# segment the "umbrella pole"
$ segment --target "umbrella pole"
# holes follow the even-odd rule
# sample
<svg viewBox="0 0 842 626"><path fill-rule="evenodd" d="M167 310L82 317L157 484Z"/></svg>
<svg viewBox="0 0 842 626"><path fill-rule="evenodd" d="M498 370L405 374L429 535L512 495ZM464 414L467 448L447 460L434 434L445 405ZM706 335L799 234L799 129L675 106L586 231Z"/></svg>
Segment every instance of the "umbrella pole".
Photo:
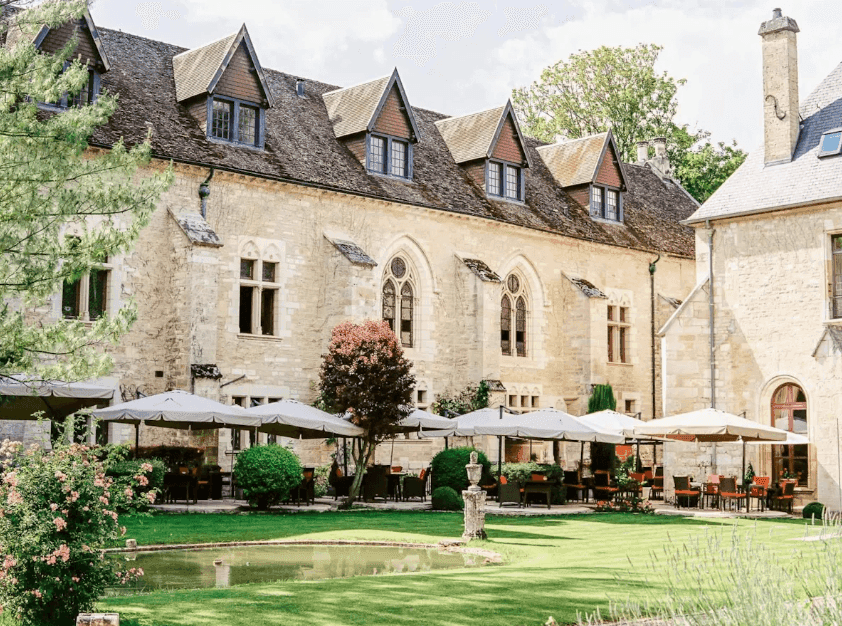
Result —
<svg viewBox="0 0 842 626"><path fill-rule="evenodd" d="M344 475L348 477L347 454L347 441L345 437L342 438L343 452L342 457L344 469Z"/></svg>
<svg viewBox="0 0 842 626"><path fill-rule="evenodd" d="M139 441L140 427L142 422L139 420L136 426L136 431L134 457L136 459L138 458L139 446Z"/></svg>
<svg viewBox="0 0 842 626"><path fill-rule="evenodd" d="M580 442L580 456L579 475L581 479L581 476L583 471L584 459L584 441Z"/></svg>
<svg viewBox="0 0 842 626"><path fill-rule="evenodd" d="M746 460L745 458L746 454L746 443L744 439L742 441L742 471L741 480L745 487L746 465Z"/></svg>
<svg viewBox="0 0 842 626"><path fill-rule="evenodd" d="M502 436L498 436L498 484L502 474L502 450L503 446L502 443Z"/></svg>
<svg viewBox="0 0 842 626"><path fill-rule="evenodd" d="M395 439L394 434L391 441L390 462L390 468L393 464L393 459L394 449Z"/></svg>

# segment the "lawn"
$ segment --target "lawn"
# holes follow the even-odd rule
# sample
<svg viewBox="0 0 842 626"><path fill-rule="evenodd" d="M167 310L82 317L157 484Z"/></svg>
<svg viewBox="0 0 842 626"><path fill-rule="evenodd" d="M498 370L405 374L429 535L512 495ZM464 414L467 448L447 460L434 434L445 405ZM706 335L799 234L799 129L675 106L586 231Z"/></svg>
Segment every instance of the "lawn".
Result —
<svg viewBox="0 0 842 626"><path fill-rule="evenodd" d="M783 555L806 544L786 540L804 535L803 523L785 521L688 520L682 518L613 514L560 517L517 518L494 516L487 518L488 541L476 544L504 555L505 565L482 568L318 581L246 585L232 588L166 592L102 600L100 609L120 612L123 626L205 625L250 626L269 624L320 626L382 625L455 626L470 625L539 626L551 615L561 623L575 623L578 613L607 608L609 600L641 595L642 575L628 574L631 568L642 572L666 541L683 542L696 535L734 527L776 547ZM414 512L362 511L276 515L163 515L122 520L128 529L126 536L137 538L140 545L285 538L395 540L432 542L461 535L461 514ZM656 575L647 585L658 584Z"/></svg>

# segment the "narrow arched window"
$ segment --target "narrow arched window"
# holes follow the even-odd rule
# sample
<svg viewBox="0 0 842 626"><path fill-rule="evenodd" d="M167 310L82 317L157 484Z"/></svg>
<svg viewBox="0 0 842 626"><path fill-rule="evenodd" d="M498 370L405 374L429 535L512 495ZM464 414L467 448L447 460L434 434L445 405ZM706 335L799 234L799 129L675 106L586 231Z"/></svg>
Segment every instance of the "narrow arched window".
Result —
<svg viewBox="0 0 842 626"><path fill-rule="evenodd" d="M413 305L413 292L410 284L406 281L401 288L401 318L400 337L402 345L412 347Z"/></svg>
<svg viewBox="0 0 842 626"><path fill-rule="evenodd" d="M773 393L771 404L771 420L773 426L787 431L806 436L808 433L806 396L800 386L793 384L783 384ZM810 465L808 445L772 445L772 451L773 471L776 478L797 478L800 486L807 486L809 481L809 469Z"/></svg>
<svg viewBox="0 0 842 626"><path fill-rule="evenodd" d="M527 296L525 286L522 279L515 273L509 275L503 285L503 295L501 301L501 351L505 355L524 357L527 352Z"/></svg>
<svg viewBox="0 0 842 626"><path fill-rule="evenodd" d="M507 355L511 355L511 303L509 298L507 295L503 295L501 303L501 349L503 354Z"/></svg>
<svg viewBox="0 0 842 626"><path fill-rule="evenodd" d="M516 305L516 326L515 339L517 356L523 357L526 356L526 303L524 297L518 297Z"/></svg>
<svg viewBox="0 0 842 626"><path fill-rule="evenodd" d="M414 344L415 318L413 275L405 259L400 256L395 256L388 264L385 271L382 296L383 300L383 319L387 321L390 327L399 337L402 346L411 348Z"/></svg>
<svg viewBox="0 0 842 626"><path fill-rule="evenodd" d="M387 321L393 332L395 331L395 288L393 283L391 280L387 280L384 284L383 289L383 311L382 316L385 321Z"/></svg>

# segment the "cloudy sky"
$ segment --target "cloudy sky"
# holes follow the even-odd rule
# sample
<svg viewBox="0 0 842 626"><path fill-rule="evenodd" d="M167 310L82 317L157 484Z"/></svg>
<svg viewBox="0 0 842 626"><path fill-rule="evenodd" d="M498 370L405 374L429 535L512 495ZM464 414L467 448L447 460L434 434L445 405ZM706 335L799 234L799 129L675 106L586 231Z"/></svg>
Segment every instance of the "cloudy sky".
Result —
<svg viewBox="0 0 842 626"><path fill-rule="evenodd" d="M655 43L664 47L657 68L688 82L679 92L679 122L711 131L716 141L736 139L747 150L761 143L761 68L759 26L779 6L799 23L799 74L802 99L842 60L839 35L842 24L842 1L830 0L714 0L597 0L449 2L402 0L95 0L92 11L96 24L191 48L231 33L245 21L263 66L345 87L389 73L397 65L412 105L457 115L504 104L513 88L531 83L545 67L577 51L598 47Z"/></svg>

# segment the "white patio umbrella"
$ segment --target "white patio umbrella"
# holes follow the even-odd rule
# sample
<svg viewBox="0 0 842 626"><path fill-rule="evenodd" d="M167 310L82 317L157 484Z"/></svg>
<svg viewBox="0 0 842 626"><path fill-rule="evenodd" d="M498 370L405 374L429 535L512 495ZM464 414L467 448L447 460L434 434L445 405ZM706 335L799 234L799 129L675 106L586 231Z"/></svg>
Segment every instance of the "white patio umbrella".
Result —
<svg viewBox="0 0 842 626"><path fill-rule="evenodd" d="M745 442L750 445L805 445L810 443L808 437L796 433L788 432L785 441L766 441L758 440Z"/></svg>
<svg viewBox="0 0 842 626"><path fill-rule="evenodd" d="M785 442L788 432L713 408L706 409L675 415L646 422L635 428L633 433L637 436L652 436L668 438L676 436L689 436L700 442L739 442L764 441L770 443ZM742 457L743 477L745 474L745 444Z"/></svg>
<svg viewBox="0 0 842 626"><path fill-rule="evenodd" d="M115 395L115 385L89 383L41 380L26 375L20 374L0 378L0 396L6 396L6 400L0 407L0 420L34 420L33 415L46 410L48 419L61 420L81 409L103 405Z"/></svg>
<svg viewBox="0 0 842 626"><path fill-rule="evenodd" d="M580 421L599 430L622 435L626 439L625 443L634 443L638 447L637 454L639 458L639 443L653 444L662 443L663 439L655 437L641 437L635 435L634 429L645 422L622 413L608 409L604 410L584 415L579 417ZM581 466L582 460L579 461Z"/></svg>
<svg viewBox="0 0 842 626"><path fill-rule="evenodd" d="M252 417L260 418L261 423L257 431L288 437L309 439L324 438L326 434L336 435L346 437L357 437L364 434L364 430L351 423L317 408L294 400L283 400L272 403L257 405L245 410L246 414Z"/></svg>
<svg viewBox="0 0 842 626"><path fill-rule="evenodd" d="M234 405L225 405L216 401L180 390L174 390L92 411L93 416L103 421L137 425L141 423L148 423L154 426L181 429L210 429L228 427L252 428L262 425L259 417L250 415L241 407Z"/></svg>
<svg viewBox="0 0 842 626"><path fill-rule="evenodd" d="M422 432L428 430L445 430L455 428L455 420L451 419L425 411L421 409L414 409L410 414L399 422L400 426L408 428L421 430Z"/></svg>

